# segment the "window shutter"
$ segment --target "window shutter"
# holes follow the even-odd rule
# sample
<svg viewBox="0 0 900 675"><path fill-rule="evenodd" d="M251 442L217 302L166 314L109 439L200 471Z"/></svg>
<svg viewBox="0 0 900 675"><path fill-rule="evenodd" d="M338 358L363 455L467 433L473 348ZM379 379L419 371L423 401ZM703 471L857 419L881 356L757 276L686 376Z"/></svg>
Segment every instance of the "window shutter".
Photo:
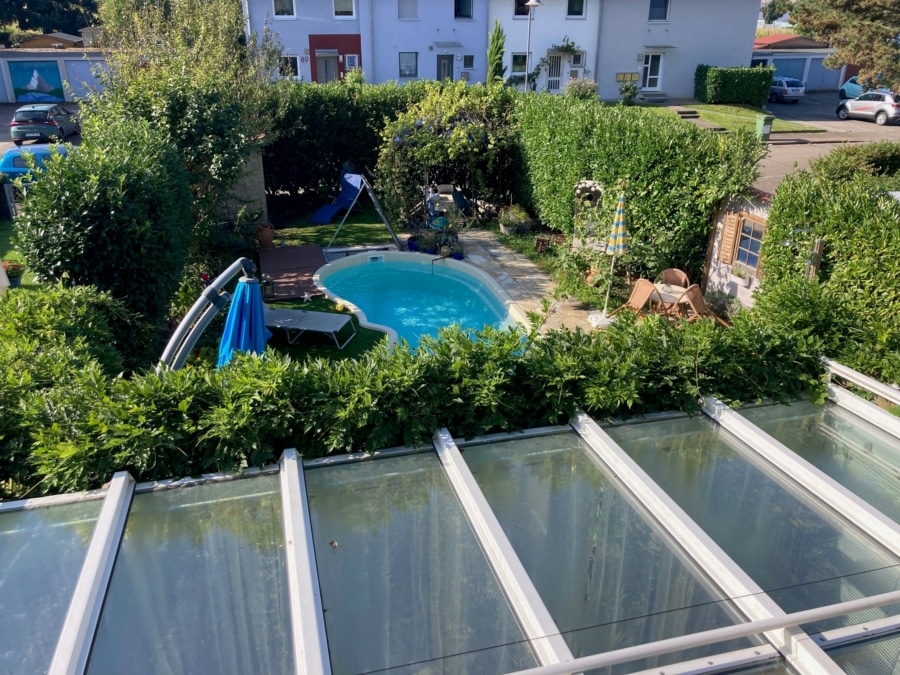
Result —
<svg viewBox="0 0 900 675"><path fill-rule="evenodd" d="M720 239L717 258L721 263L730 264L733 262L737 238L740 231L740 218L738 213L728 212L725 217L722 232Z"/></svg>

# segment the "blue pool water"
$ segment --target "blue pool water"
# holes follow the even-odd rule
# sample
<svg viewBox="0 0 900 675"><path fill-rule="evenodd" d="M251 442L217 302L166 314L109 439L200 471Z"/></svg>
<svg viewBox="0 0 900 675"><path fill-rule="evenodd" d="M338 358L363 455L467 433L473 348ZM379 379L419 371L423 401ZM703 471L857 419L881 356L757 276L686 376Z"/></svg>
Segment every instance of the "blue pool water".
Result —
<svg viewBox="0 0 900 675"><path fill-rule="evenodd" d="M397 332L399 339L405 339L412 347L416 347L424 335L436 337L440 328L454 324L470 330L481 330L486 325L497 327L505 324L508 310L489 288L475 277L450 268L446 261L438 261L431 265L411 262L379 260L338 270L322 278L322 284L335 295L354 304L364 312L369 322L389 326Z"/></svg>

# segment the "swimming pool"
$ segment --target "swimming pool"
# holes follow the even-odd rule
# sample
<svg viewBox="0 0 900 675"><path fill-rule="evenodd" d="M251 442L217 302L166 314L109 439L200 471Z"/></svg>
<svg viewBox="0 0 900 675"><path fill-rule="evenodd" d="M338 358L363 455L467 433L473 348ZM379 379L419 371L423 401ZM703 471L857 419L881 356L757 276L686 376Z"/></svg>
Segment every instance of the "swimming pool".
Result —
<svg viewBox="0 0 900 675"><path fill-rule="evenodd" d="M526 323L525 314L488 275L469 264L455 260L402 252L379 252L354 255L331 262L320 268L314 278L316 285L331 299L349 306L357 315L362 325L387 332L392 344L403 338L415 348L425 335L436 337L441 327L457 324L465 329L480 330L486 325L497 327Z"/></svg>

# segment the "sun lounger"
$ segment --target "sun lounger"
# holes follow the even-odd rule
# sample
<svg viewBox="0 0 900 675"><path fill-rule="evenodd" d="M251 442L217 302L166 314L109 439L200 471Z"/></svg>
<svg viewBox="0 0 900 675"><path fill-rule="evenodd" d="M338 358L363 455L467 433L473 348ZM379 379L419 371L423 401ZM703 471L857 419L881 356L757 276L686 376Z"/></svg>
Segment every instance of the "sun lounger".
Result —
<svg viewBox="0 0 900 675"><path fill-rule="evenodd" d="M306 331L316 332L330 335L334 341L338 349L343 349L350 340L356 336L356 329L349 315L322 312L287 309L277 309L265 308L266 327L285 329L288 343L292 344ZM352 330L351 335L341 344L337 334L349 323Z"/></svg>

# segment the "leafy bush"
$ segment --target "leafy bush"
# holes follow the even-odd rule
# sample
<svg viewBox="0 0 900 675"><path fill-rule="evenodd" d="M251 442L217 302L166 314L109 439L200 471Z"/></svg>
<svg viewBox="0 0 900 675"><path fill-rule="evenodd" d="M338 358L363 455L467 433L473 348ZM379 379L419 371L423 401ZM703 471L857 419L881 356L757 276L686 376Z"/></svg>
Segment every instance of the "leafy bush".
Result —
<svg viewBox="0 0 900 675"><path fill-rule="evenodd" d="M816 165L820 171L795 173L781 183L772 204L762 251L766 274L761 298L765 313L806 334L815 335L823 342L824 353L883 381L900 382L900 295L896 283L900 265L896 253L900 248L900 204L864 174L844 183L832 181L831 173L839 164L832 162ZM806 285L796 281L806 275L811 246L816 238L824 241L824 253L816 285Z"/></svg>
<svg viewBox="0 0 900 675"><path fill-rule="evenodd" d="M622 179L626 179L626 215L630 251L625 260L635 272L651 276L668 266L684 269L698 278L709 235L709 216L725 196L745 193L756 174L756 163L765 150L750 133L713 134L684 121L635 107L605 106L593 101L581 101L565 97L519 97L515 112L519 141L527 171L518 176L523 194L531 196L531 201L522 201L544 224L564 233L573 232L576 201L573 188L577 182L589 178L607 186L595 226L603 240L611 228Z"/></svg>
<svg viewBox="0 0 900 675"><path fill-rule="evenodd" d="M868 175L879 179L879 183L887 189L900 190L900 143L884 141L857 145L845 145L811 161L811 172L833 182L848 182L862 175Z"/></svg>
<svg viewBox="0 0 900 675"><path fill-rule="evenodd" d="M14 226L18 242L31 268L45 279L58 281L68 286L93 285L110 293L156 326L161 326L180 279L188 250L191 228L191 196L179 155L164 137L153 133L146 122L113 118L87 135L83 144L64 159L51 160L40 180L33 184Z"/></svg>
<svg viewBox="0 0 900 675"><path fill-rule="evenodd" d="M624 105L629 106L633 105L639 92L639 88L637 82L623 82L619 88L619 93L621 97L621 103Z"/></svg>
<svg viewBox="0 0 900 675"><path fill-rule="evenodd" d="M712 104L721 103L745 104L760 108L769 98L771 85L775 68L717 67L701 64L696 67L694 97L699 101Z"/></svg>
<svg viewBox="0 0 900 675"><path fill-rule="evenodd" d="M578 99L587 100L597 99L599 90L597 82L591 79L585 78L570 78L565 85L564 95Z"/></svg>

